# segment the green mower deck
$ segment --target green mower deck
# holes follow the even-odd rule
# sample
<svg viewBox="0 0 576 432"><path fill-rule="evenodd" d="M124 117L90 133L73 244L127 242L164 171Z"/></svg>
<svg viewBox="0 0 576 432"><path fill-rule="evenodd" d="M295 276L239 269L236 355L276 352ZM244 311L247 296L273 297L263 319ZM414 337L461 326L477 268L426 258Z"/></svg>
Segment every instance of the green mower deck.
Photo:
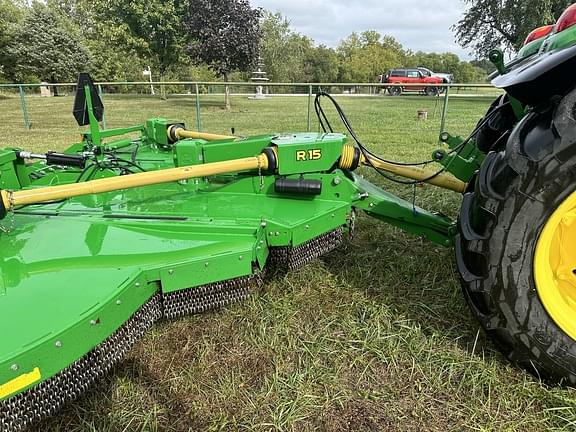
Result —
<svg viewBox="0 0 576 432"><path fill-rule="evenodd" d="M181 138L186 133L179 123L153 118L143 125L110 131L100 130L92 117L91 131L63 154L34 155L14 148L0 151L0 186L4 216L0 238L0 324L5 330L0 351L0 431L20 431L38 419L52 414L66 402L74 399L114 365L156 321L200 312L244 299L260 285L267 270L284 271L295 268L338 247L353 227L357 209L444 245L451 245L455 228L452 220L416 207L368 183L352 172L360 163L359 152L347 144L345 135L312 133L257 136L250 138L219 137ZM78 188L95 187L107 181L117 182L101 193L75 192ZM145 177L155 177L147 186L131 187L126 182ZM236 160L243 164L256 160L255 169L234 170ZM48 197L64 186L69 196L55 200ZM213 166L218 175L193 175L196 169L211 170ZM176 181L163 178L172 169L183 177ZM43 159L33 163L25 162L29 157ZM29 194L41 194L31 204Z"/></svg>
<svg viewBox="0 0 576 432"><path fill-rule="evenodd" d="M440 134L444 146L433 153L432 160L414 164L390 161L373 153L361 143L337 101L321 91L314 102L322 133L272 134L250 138L188 132L180 122L157 118L127 128L101 130L104 108L89 75L81 73L73 113L80 126L89 126L81 140L62 153L33 154L22 149L0 149L0 326L3 330L0 348L0 432L18 432L76 398L109 370L156 321L209 310L245 298L260 285L267 270L290 270L336 248L353 229L356 211L362 211L387 223L445 246L456 244L456 262L470 310L510 360L542 376L541 372L562 383L576 384L576 346L557 310L574 312L573 292L557 281L572 278L576 272L557 271L558 262L574 260L570 253L549 252L569 250L575 239L558 234L563 232L552 213L557 207L572 219L574 198L562 203L568 193L575 194L576 94L573 71L576 64L576 5L571 5L546 37L526 47L519 58L505 66L502 52L495 50L490 56L500 75L492 82L508 93L498 98L467 139ZM412 185L424 182L465 194L458 225L447 217L429 212L380 189L353 172L364 164L390 180ZM556 277L532 278L534 243L544 227L552 233L537 267ZM345 135L333 133L319 100L329 97L354 143L348 143ZM541 305L539 294L556 294L558 301ZM431 172L425 166L437 162L443 167Z"/></svg>

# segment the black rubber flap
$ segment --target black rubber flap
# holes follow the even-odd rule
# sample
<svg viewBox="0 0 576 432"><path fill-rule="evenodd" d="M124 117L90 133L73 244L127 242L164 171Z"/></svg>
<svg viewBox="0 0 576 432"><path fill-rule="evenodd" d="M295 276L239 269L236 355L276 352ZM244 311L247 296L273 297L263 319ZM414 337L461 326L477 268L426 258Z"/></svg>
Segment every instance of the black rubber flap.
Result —
<svg viewBox="0 0 576 432"><path fill-rule="evenodd" d="M79 126L84 126L89 124L89 118L84 87L88 84L90 91L94 115L98 122L102 121L104 111L104 107L97 90L90 75L87 73L80 73L79 75L73 109L73 114Z"/></svg>

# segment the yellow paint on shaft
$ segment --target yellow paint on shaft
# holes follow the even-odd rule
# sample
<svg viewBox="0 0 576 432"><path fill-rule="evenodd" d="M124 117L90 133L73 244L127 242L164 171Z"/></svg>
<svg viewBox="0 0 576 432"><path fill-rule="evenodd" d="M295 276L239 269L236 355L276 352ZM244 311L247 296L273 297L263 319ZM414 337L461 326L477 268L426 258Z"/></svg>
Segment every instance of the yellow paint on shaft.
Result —
<svg viewBox="0 0 576 432"><path fill-rule="evenodd" d="M354 162L355 152L355 147L349 144L345 144L343 147L342 151L342 155L340 159L340 168L345 169L350 169L352 166Z"/></svg>
<svg viewBox="0 0 576 432"><path fill-rule="evenodd" d="M174 133L178 139L190 138L191 139L200 139L208 141L225 140L233 139L237 139L237 137L233 136L197 132L183 129L184 128L177 128Z"/></svg>
<svg viewBox="0 0 576 432"><path fill-rule="evenodd" d="M371 158L369 163L363 155L362 158L362 164L369 166L373 166L399 176L419 181L423 181L433 185L460 193L464 193L466 188L466 184L460 180L443 173L435 176L436 172L418 167L407 166L403 166L387 163Z"/></svg>
<svg viewBox="0 0 576 432"><path fill-rule="evenodd" d="M194 178L259 169L266 170L268 166L268 160L265 154L259 156L234 160L148 172L139 173L116 177L104 178L85 182L10 192L4 190L0 191L5 208L8 209L14 206L25 205L70 198L78 196L108 192L112 191L165 183Z"/></svg>
<svg viewBox="0 0 576 432"><path fill-rule="evenodd" d="M93 180L81 183L76 183L33 189L14 191L0 190L0 197L7 210L15 206L26 205L71 198L73 197L165 183L194 178L259 169L264 170L268 169L268 157L264 154L255 157L168 169ZM397 175L420 181L425 181L436 186L462 193L466 190L466 183L444 174L439 175L429 180L435 173L428 170L416 167L404 167L371 159L370 163L362 156L362 164L371 165ZM345 158L349 159L351 154Z"/></svg>

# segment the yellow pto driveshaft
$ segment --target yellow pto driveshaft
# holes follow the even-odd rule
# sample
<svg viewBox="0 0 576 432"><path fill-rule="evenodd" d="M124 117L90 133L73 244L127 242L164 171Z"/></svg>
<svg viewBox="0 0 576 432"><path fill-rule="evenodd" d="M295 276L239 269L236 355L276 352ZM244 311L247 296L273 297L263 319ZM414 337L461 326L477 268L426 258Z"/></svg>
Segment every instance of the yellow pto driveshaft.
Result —
<svg viewBox="0 0 576 432"><path fill-rule="evenodd" d="M132 174L123 176L104 178L83 182L14 191L0 190L0 219L4 217L7 211L17 206L42 203L80 196L107 192L202 177L253 170L262 170L275 169L277 164L276 153L272 148L267 148L258 156L232 160ZM442 173L436 173L422 168L395 165L374 159L367 160L365 156L353 157L359 149L346 145L343 149L340 166L345 169L354 169L358 166L358 162L384 170L391 173L418 181L423 181L447 189L462 193L467 186L464 182ZM179 134L181 130L188 133L182 129L177 129L172 133Z"/></svg>
<svg viewBox="0 0 576 432"><path fill-rule="evenodd" d="M209 133L205 133L187 130L181 125L172 125L167 128L167 134L170 139L175 142L181 139L201 139L207 141L230 140L238 139L235 136L223 135Z"/></svg>
<svg viewBox="0 0 576 432"><path fill-rule="evenodd" d="M15 191L0 190L1 205L0 210L0 219L4 216L5 212L17 206L40 203L86 195L145 186L207 176L253 170L267 170L269 166L268 156L263 152L259 156L226 161L147 172L133 174L122 176L97 179L84 182Z"/></svg>
<svg viewBox="0 0 576 432"><path fill-rule="evenodd" d="M393 174L420 182L424 182L446 189L460 193L464 193L466 189L466 183L441 171L437 172L431 171L420 167L396 164L383 161L376 158L364 155L359 148L349 144L343 146L339 167L343 169L355 170L358 166L363 165L376 168Z"/></svg>
<svg viewBox="0 0 576 432"><path fill-rule="evenodd" d="M464 193L466 188L466 183L444 173L439 173L422 168L413 166L404 166L392 164L373 159L368 162L366 159L363 159L363 165L372 166L402 177L424 182L459 193Z"/></svg>

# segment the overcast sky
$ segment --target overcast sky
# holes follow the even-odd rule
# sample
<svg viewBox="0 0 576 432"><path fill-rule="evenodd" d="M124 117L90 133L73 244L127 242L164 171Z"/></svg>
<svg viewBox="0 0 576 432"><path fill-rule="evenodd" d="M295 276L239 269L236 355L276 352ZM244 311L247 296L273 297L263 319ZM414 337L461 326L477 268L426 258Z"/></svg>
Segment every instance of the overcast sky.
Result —
<svg viewBox="0 0 576 432"><path fill-rule="evenodd" d="M293 0L249 0L253 6L258 6L273 12L280 12L290 20L293 29L312 38L319 44L335 47L353 31L376 30L381 33L393 36L402 43L405 48L415 51L436 52L454 52L464 59L469 59L468 52L455 43L453 31L449 28L460 19L465 8L462 0Z"/></svg>

